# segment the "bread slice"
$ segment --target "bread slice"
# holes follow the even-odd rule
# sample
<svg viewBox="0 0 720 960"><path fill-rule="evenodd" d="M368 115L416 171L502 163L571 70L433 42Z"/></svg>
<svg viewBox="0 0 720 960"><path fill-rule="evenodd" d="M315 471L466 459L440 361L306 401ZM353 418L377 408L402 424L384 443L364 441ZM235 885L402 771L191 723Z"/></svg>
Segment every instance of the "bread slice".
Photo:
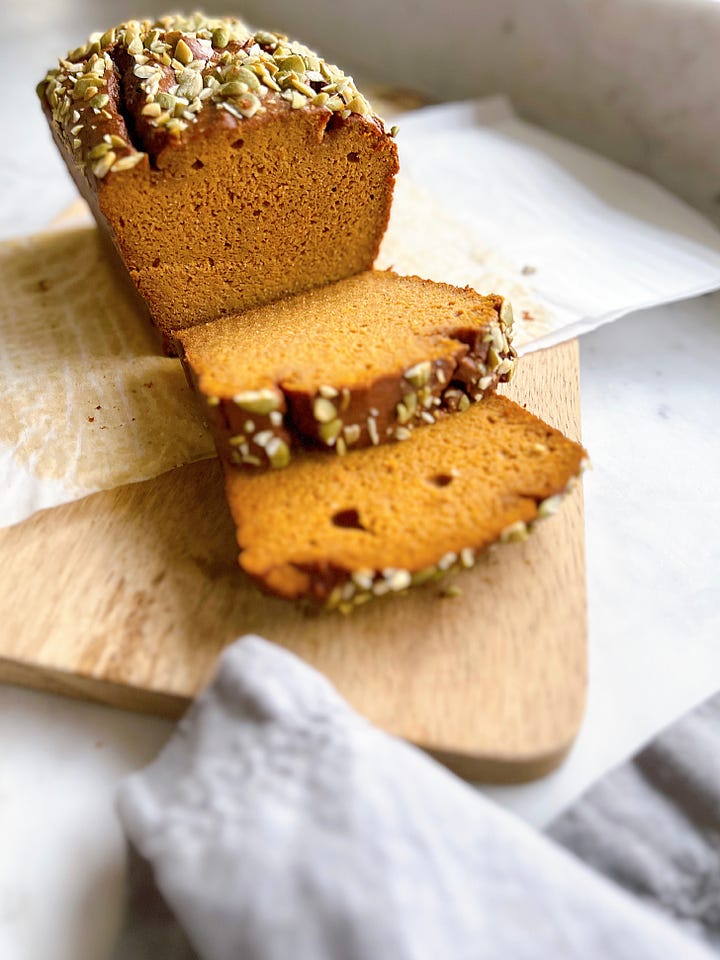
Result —
<svg viewBox="0 0 720 960"><path fill-rule="evenodd" d="M516 356L510 344L512 313L500 296L479 296L475 291L382 271L370 272L252 311L190 329L179 334L188 376L200 395L221 456L233 463L258 467L285 467L296 449L309 445L343 454L350 450L408 438L414 427L440 419L449 412L462 411L512 376Z"/></svg>
<svg viewBox="0 0 720 960"><path fill-rule="evenodd" d="M123 23L68 54L37 88L56 142L78 186L101 225L105 226L158 327L171 342L174 331L337 280L371 267L387 224L397 164L396 144L350 78L303 46L280 34L252 30L235 18L211 19L199 14Z"/></svg>
<svg viewBox="0 0 720 960"><path fill-rule="evenodd" d="M344 458L329 458L313 452L300 453L287 470L254 474L226 465L226 494L237 529L240 567L265 591L290 599L303 598L346 611L374 596L401 591L458 567L472 567L477 553L496 541L522 540L537 520L552 513L580 470L586 455L582 447L506 398L495 394L474 405L461 415L445 418L426 430L416 431L406 443L355 451Z"/></svg>

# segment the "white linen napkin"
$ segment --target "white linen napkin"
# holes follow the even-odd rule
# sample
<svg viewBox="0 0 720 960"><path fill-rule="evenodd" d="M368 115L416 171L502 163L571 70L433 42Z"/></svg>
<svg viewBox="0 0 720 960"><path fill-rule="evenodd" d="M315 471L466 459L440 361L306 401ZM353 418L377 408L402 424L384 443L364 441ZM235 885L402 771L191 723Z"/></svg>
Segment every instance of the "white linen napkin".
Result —
<svg viewBox="0 0 720 960"><path fill-rule="evenodd" d="M124 783L119 796L119 813L132 844L152 866L158 887L203 960L411 960L447 958L482 960L578 960L709 960L711 953L513 817L480 796L418 750L383 733L355 714L325 679L292 654L257 637L246 637L224 652L213 684L194 704L157 760ZM154 950L155 960L171 955Z"/></svg>

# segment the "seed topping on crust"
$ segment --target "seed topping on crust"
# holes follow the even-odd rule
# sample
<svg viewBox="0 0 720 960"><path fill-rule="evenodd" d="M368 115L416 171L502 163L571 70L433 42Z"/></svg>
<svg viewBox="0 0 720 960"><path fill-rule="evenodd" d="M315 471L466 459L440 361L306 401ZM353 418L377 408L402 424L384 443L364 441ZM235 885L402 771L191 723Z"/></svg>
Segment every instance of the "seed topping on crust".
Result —
<svg viewBox="0 0 720 960"><path fill-rule="evenodd" d="M373 597L378 597L393 592L401 592L412 586L418 586L443 579L451 572L474 567L480 552L472 547L466 547L457 552L448 552L435 564L413 572L396 568L387 568L383 570L360 569L346 573L345 578L335 585L324 602L324 609L330 611L335 610L347 614ZM535 518L527 522L520 520L505 528L498 538L500 543L520 543L528 539L538 522L556 513L564 499L577 486L578 478L573 476L562 491L539 502ZM445 588L444 596L459 596L462 588L452 585ZM587 468L581 464L581 471Z"/></svg>
<svg viewBox="0 0 720 960"><path fill-rule="evenodd" d="M54 122L80 167L87 167L94 146L91 121L100 116L125 128L118 102L113 103L110 83L117 92L120 61L125 54L132 58L132 74L145 101L140 111L144 123L163 130L171 137L180 137L210 103L242 122L266 111L265 101L272 96L287 103L291 109L311 108L332 111L346 118L353 114L373 116L372 108L356 87L352 78L305 47L282 34L250 30L239 18L210 18L198 13L190 16L169 15L154 22L130 20L103 33L93 33L86 43L59 60L58 67L49 71L36 90L50 108ZM124 162L130 156L144 157L146 153L127 142L116 162L89 164L94 176L100 180L108 174L131 169L140 161ZM85 138L69 132L81 122Z"/></svg>
<svg viewBox="0 0 720 960"><path fill-rule="evenodd" d="M286 394L281 380L256 389L248 389L221 397L206 394L207 406L230 405L261 418L256 429L253 419L245 420L227 412L227 408L210 418L222 446L233 435L248 435L257 449L248 452L254 458L259 457L259 466L267 467L266 444L271 436L277 436L288 448L287 461L293 457L301 436L324 449L343 456L353 447L409 440L416 426L433 424L447 415L466 411L471 405L494 391L498 383L512 379L517 356L511 344L510 331L503 319L509 316L508 303L497 298L491 320L484 319L477 331L461 329L455 335L457 353L418 361L411 366L394 371L396 382L389 388L383 379L350 387L330 382L325 377L301 400ZM93 157L98 163L110 152L115 141L109 137L93 151ZM284 464L285 452L277 459Z"/></svg>

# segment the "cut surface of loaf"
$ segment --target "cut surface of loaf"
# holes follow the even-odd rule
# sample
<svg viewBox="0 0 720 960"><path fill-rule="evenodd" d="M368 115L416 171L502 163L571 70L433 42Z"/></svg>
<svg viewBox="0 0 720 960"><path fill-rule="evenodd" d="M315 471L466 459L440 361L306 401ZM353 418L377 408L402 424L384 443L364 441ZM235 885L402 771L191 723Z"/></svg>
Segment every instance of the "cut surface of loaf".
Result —
<svg viewBox="0 0 720 960"><path fill-rule="evenodd" d="M408 438L415 426L433 423L449 412L462 411L514 374L515 355L510 343L512 313L500 296L481 296L474 291L383 271L372 271L248 312L189 329L178 335L188 376L198 392L221 455L233 463L258 467L285 467L298 447L312 445L344 455L349 450Z"/></svg>
<svg viewBox="0 0 720 960"><path fill-rule="evenodd" d="M371 267L387 224L397 163L396 145L351 79L308 49L279 34L251 30L235 18L209 19L199 15L123 23L72 52L39 84L38 91L56 141L73 176L102 226L106 226L157 327L170 339L177 330L356 274Z"/></svg>
<svg viewBox="0 0 720 960"><path fill-rule="evenodd" d="M226 465L226 495L237 530L240 565L265 591L290 599L305 598L344 611L375 596L402 590L438 576L455 567L471 567L478 553L496 541L523 540L535 521L552 513L582 467L586 455L582 447L505 397L494 395L484 399L458 416L445 418L427 430L417 430L406 443L357 450L344 458L329 458L313 452L300 453L287 470L255 474Z"/></svg>

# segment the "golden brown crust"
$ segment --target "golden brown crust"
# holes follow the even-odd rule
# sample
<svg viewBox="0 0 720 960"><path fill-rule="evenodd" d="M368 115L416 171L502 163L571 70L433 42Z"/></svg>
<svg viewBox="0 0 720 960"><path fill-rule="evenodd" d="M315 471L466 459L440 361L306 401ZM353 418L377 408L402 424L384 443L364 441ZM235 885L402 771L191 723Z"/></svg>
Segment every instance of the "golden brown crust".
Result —
<svg viewBox="0 0 720 960"><path fill-rule="evenodd" d="M172 17L153 23L132 21L91 40L64 60L39 86L40 99L67 164L101 224L108 229L155 322L168 337L176 330L354 274L372 265L388 220L397 159L396 145L349 78L305 48L277 34L249 31L238 20Z"/></svg>
<svg viewBox="0 0 720 960"><path fill-rule="evenodd" d="M383 271L368 272L252 311L193 328L178 335L189 380L196 389L222 458L251 468L286 467L295 449L309 445L344 455L350 450L408 438L416 426L433 423L448 413L466 410L471 403L495 391L498 382L508 382L514 372L515 354L511 344L511 307L498 296L481 297L475 291Z"/></svg>
<svg viewBox="0 0 720 960"><path fill-rule="evenodd" d="M347 609L374 596L400 591L438 576L457 566L473 566L477 553L497 541L524 540L535 521L553 512L583 466L585 450L505 397L491 396L474 405L461 416L445 418L430 429L415 432L407 443L357 451L342 460L308 452L299 455L286 471L252 475L226 464L226 494L237 529L241 567L265 590L290 599L302 598Z"/></svg>

